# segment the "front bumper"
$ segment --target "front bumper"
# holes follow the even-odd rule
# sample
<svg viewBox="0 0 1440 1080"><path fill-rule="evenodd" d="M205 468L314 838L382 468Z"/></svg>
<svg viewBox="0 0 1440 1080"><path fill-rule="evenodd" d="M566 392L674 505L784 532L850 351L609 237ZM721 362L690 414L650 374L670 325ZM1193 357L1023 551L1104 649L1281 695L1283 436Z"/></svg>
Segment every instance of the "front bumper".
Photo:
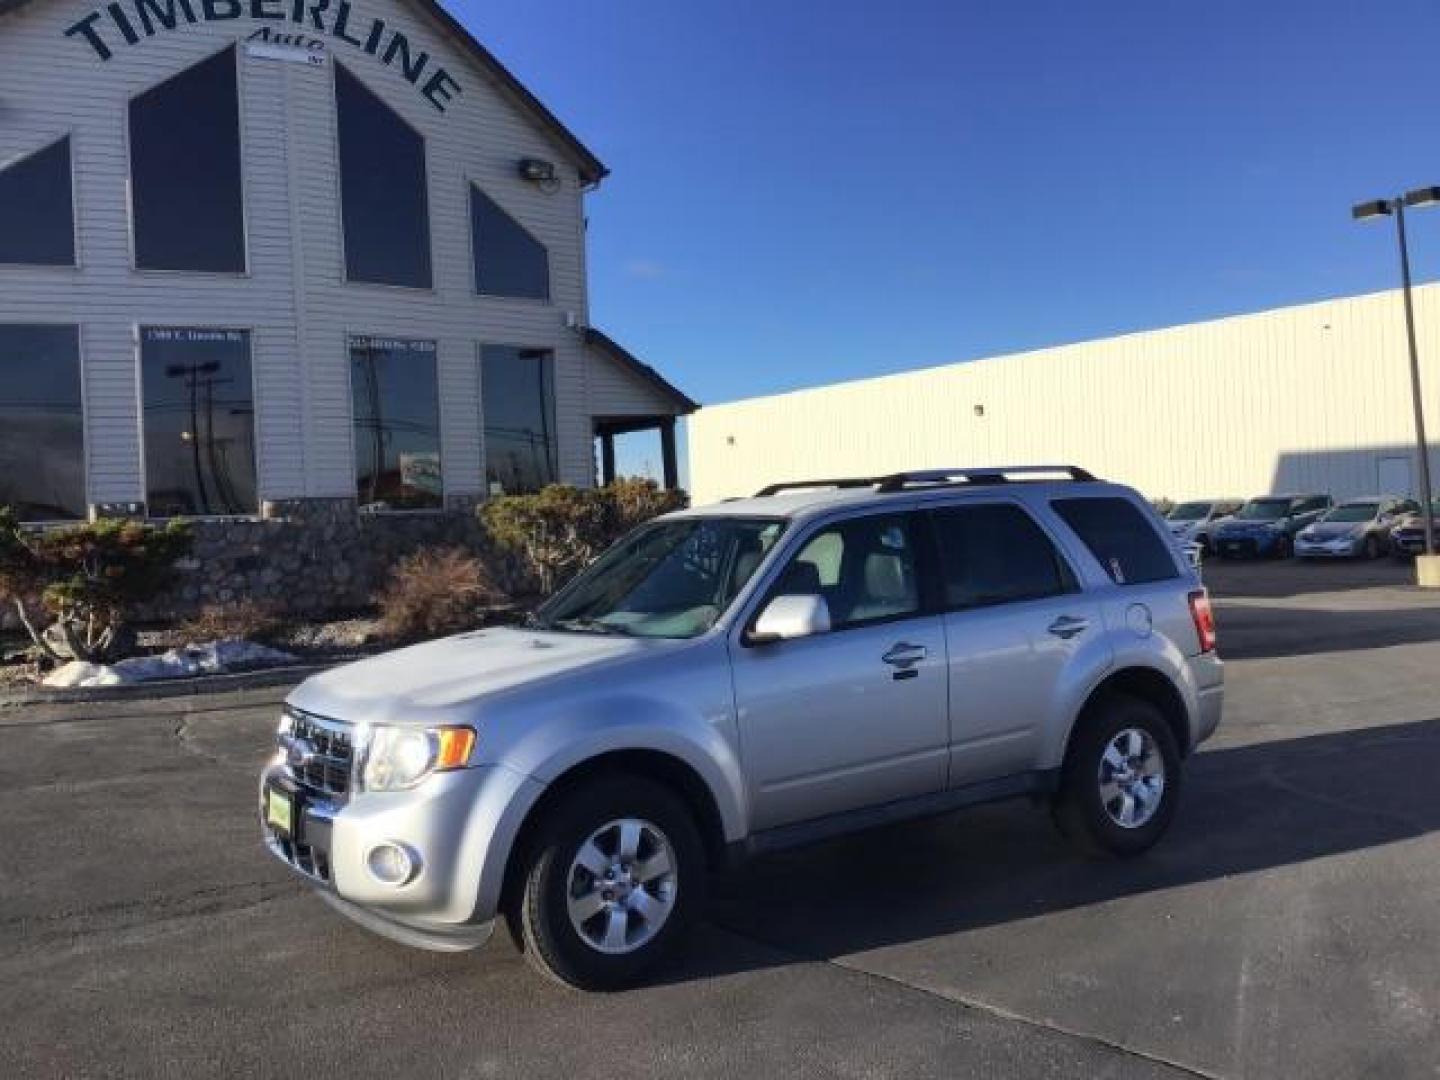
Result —
<svg viewBox="0 0 1440 1080"><path fill-rule="evenodd" d="M1416 532L1410 533L1391 533L1391 539L1392 549L1410 555L1416 555L1423 554L1425 550L1425 538L1423 532Z"/></svg>
<svg viewBox="0 0 1440 1080"><path fill-rule="evenodd" d="M1260 534L1226 535L1222 534L1214 537L1213 546L1215 551L1223 557L1234 558L1251 558L1268 556L1276 552L1280 539L1280 534Z"/></svg>
<svg viewBox="0 0 1440 1080"><path fill-rule="evenodd" d="M476 767L438 774L410 791L362 793L340 806L310 794L292 780L279 761L263 772L260 789L262 834L267 849L293 871L320 889L332 906L371 929L404 943L432 949L474 948L489 938L488 925L497 913L506 864L523 818L544 788L537 780L502 766ZM404 884L387 884L372 874L366 863L370 851L381 842L400 845L412 853L419 870ZM272 785L290 793L297 800L293 836L283 837L264 823L265 790Z"/></svg>
<svg viewBox="0 0 1440 1080"><path fill-rule="evenodd" d="M1343 558L1354 557L1361 552L1361 542L1354 539L1345 539L1337 541L1308 541L1297 537L1294 547L1295 554L1300 557L1313 558Z"/></svg>

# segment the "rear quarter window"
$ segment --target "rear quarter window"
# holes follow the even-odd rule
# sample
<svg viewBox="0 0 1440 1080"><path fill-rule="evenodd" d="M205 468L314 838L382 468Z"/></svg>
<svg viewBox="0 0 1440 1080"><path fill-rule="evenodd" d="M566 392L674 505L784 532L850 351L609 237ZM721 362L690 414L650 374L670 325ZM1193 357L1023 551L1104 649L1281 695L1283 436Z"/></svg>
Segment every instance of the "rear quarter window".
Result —
<svg viewBox="0 0 1440 1080"><path fill-rule="evenodd" d="M1053 509L1077 535L1117 584L1137 584L1178 578L1179 571L1167 545L1143 514L1126 498L1059 499L1052 502Z"/></svg>

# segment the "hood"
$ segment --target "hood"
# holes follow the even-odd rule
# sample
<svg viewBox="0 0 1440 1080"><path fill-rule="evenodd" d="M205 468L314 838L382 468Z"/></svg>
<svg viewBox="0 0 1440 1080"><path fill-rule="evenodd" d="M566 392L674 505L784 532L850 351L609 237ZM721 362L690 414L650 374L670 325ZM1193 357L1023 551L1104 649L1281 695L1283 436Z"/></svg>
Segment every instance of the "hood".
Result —
<svg viewBox="0 0 1440 1080"><path fill-rule="evenodd" d="M1308 526L1304 531L1306 537L1324 540L1353 537L1365 531L1370 522L1320 522Z"/></svg>
<svg viewBox="0 0 1440 1080"><path fill-rule="evenodd" d="M286 700L299 709L350 722L439 722L445 715L466 712L477 700L515 687L674 649L684 642L596 634L536 631L504 627L480 630L398 650L326 671L304 682Z"/></svg>
<svg viewBox="0 0 1440 1080"><path fill-rule="evenodd" d="M1266 521L1260 520L1242 520L1230 518L1218 525L1217 532L1222 533L1234 533L1241 534L1259 532L1279 529L1283 527L1283 519L1278 519Z"/></svg>
<svg viewBox="0 0 1440 1080"><path fill-rule="evenodd" d="M1398 519L1393 526L1395 528L1410 528L1423 530L1424 526L1424 518L1422 514L1416 513L1407 513ZM1437 516L1437 527L1440 527L1440 516Z"/></svg>

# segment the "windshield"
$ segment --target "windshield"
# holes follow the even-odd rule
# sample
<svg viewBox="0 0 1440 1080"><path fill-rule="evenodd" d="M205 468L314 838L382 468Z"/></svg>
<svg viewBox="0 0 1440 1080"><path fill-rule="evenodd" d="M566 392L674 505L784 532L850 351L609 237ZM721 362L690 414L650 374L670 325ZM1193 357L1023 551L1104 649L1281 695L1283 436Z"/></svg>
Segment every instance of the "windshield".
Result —
<svg viewBox="0 0 1440 1080"><path fill-rule="evenodd" d="M1240 520L1249 520L1268 521L1277 520L1287 515L1292 500L1281 498L1279 499L1255 499L1248 502L1236 513L1235 517Z"/></svg>
<svg viewBox="0 0 1440 1080"><path fill-rule="evenodd" d="M633 531L537 611L532 623L539 628L660 638L691 638L711 628L748 581L782 533L787 523L778 519L697 517L654 523Z"/></svg>
<svg viewBox="0 0 1440 1080"><path fill-rule="evenodd" d="M1378 512L1378 504L1370 503L1353 503L1340 506L1326 514L1321 520L1328 522L1364 522L1374 519Z"/></svg>
<svg viewBox="0 0 1440 1080"><path fill-rule="evenodd" d="M1190 521L1203 519L1209 510L1211 504L1204 502L1189 502L1174 507L1167 516L1170 521Z"/></svg>

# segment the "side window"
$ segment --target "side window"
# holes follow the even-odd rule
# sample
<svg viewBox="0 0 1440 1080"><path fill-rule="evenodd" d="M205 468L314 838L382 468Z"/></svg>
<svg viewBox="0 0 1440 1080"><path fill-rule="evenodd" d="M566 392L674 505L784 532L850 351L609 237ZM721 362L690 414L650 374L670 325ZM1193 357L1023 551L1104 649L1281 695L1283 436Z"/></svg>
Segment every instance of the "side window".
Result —
<svg viewBox="0 0 1440 1080"><path fill-rule="evenodd" d="M1117 584L1136 584L1171 579L1179 576L1176 565L1167 547L1151 524L1132 503L1122 498L1099 497L1053 500L1052 507L1078 536Z"/></svg>
<svg viewBox="0 0 1440 1080"><path fill-rule="evenodd" d="M1072 576L1048 537L1024 510L1008 503L957 507L935 511L934 516L946 609L963 609L1047 597L1069 592L1074 588Z"/></svg>
<svg viewBox="0 0 1440 1080"><path fill-rule="evenodd" d="M832 628L836 630L917 613L921 606L911 519L905 516L885 515L859 518L829 526L812 536L782 573L771 595L799 594L823 596L830 610Z"/></svg>

